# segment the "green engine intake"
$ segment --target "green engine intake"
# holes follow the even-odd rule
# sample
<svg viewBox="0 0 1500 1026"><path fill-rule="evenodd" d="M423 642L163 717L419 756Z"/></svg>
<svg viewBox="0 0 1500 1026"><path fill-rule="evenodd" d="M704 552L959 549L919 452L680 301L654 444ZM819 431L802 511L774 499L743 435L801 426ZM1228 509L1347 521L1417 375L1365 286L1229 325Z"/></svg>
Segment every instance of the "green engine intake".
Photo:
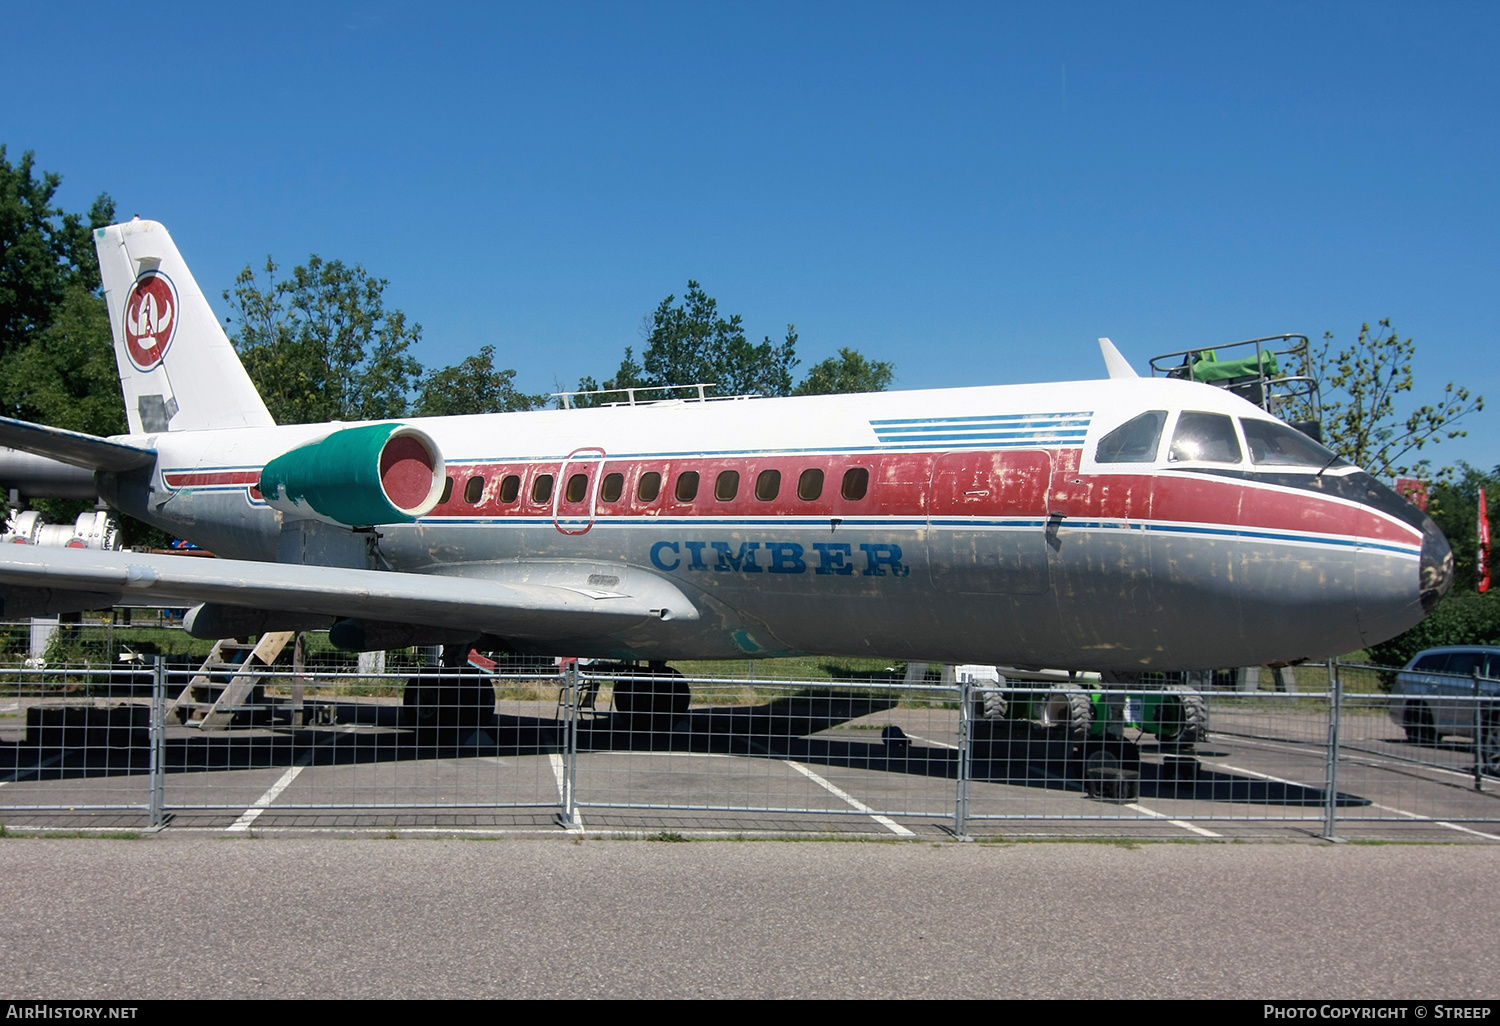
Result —
<svg viewBox="0 0 1500 1026"><path fill-rule="evenodd" d="M411 522L437 506L445 481L445 464L434 441L422 431L405 425L385 423L347 428L296 448L268 462L262 471L259 487L268 504L282 513L355 527Z"/></svg>

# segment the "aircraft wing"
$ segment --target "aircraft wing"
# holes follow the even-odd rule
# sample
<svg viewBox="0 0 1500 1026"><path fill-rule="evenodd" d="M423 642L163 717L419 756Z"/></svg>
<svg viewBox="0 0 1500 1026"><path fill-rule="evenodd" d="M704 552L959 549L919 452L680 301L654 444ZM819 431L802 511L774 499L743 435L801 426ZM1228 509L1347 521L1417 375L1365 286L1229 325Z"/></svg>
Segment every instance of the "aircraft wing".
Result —
<svg viewBox="0 0 1500 1026"><path fill-rule="evenodd" d="M468 564L454 571L465 574L416 573L60 548L0 545L0 598L14 594L22 605L29 598L78 593L85 609L123 598L138 604L189 605L207 601L246 608L470 630L515 639L550 640L613 635L649 620L698 619L697 608L677 587L662 578L624 566L603 568L598 563Z"/></svg>
<svg viewBox="0 0 1500 1026"><path fill-rule="evenodd" d="M9 418L0 418L0 446L5 446L81 468L119 472L150 466L157 458L154 450L125 444L85 433L66 430Z"/></svg>

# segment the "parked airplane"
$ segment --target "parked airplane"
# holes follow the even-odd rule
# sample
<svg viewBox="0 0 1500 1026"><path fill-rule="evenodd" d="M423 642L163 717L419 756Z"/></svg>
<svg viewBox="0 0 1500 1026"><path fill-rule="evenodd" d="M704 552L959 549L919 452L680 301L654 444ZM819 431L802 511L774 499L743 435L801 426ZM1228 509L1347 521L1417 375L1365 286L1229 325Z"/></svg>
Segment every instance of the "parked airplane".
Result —
<svg viewBox="0 0 1500 1026"><path fill-rule="evenodd" d="M99 492L113 507L230 558L207 560L16 545L0 549L0 592L6 617L107 606L121 598L196 606L189 629L205 638L330 625L335 643L354 650L485 639L497 649L643 660L765 657L799 653L1130 671L1284 663L1348 653L1414 626L1449 588L1452 554L1433 522L1386 486L1250 403L1222 389L1180 380L1139 378L1104 339L1110 380L818 397L676 400L607 407L360 423L276 426L165 228L137 219L95 233L131 431L109 440L12 420L0 422L0 443L94 473Z"/></svg>

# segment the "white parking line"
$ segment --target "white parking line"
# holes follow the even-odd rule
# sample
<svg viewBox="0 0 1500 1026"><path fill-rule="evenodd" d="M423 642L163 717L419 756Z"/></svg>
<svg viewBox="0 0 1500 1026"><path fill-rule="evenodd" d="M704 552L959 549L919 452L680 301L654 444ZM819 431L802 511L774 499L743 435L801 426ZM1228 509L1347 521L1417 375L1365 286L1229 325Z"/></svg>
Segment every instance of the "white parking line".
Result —
<svg viewBox="0 0 1500 1026"><path fill-rule="evenodd" d="M226 832L246 832L265 810L295 779L305 767L305 762L300 762L288 769L270 789L266 792L231 825L226 828Z"/></svg>
<svg viewBox="0 0 1500 1026"><path fill-rule="evenodd" d="M1456 777L1465 780L1472 780L1472 771L1457 770L1421 761L1413 756L1384 755L1350 747L1350 743L1343 743L1340 748L1342 753L1357 752L1363 758L1356 758L1348 754L1340 754L1341 762L1349 763L1394 771L1401 770L1419 770ZM1323 749L1311 753L1306 746L1287 742L1276 742L1233 735L1237 744L1285 752L1291 752L1325 758Z"/></svg>
<svg viewBox="0 0 1500 1026"><path fill-rule="evenodd" d="M1148 809L1136 803L1127 803L1124 807L1141 813L1151 818L1162 819L1173 825L1202 836L1216 838L1224 836L1181 819L1171 819L1165 814Z"/></svg>
<svg viewBox="0 0 1500 1026"><path fill-rule="evenodd" d="M1500 835L1486 833L1457 824L1413 813L1372 801L1370 806L1413 820L1426 822L1489 839L1500 841ZM1230 765L1226 763L1220 763L1222 768L1271 781L1301 787L1308 787L1313 785L1304 784Z"/></svg>
<svg viewBox="0 0 1500 1026"><path fill-rule="evenodd" d="M1287 779L1220 762L1216 765L1227 770L1270 781L1292 786L1305 787L1315 786L1306 783Z"/></svg>
<svg viewBox="0 0 1500 1026"><path fill-rule="evenodd" d="M958 750L959 746L945 742L924 738L916 735L908 734L906 736L911 739L926 744L951 750Z"/></svg>
<svg viewBox="0 0 1500 1026"><path fill-rule="evenodd" d="M556 782L560 803L566 805L566 767L562 755L555 753L549 753L549 760ZM575 825L564 828L571 833L583 833L583 825L581 814L575 805L573 812Z"/></svg>
<svg viewBox="0 0 1500 1026"><path fill-rule="evenodd" d="M805 766L794 761L787 760L786 764L816 783L860 812L867 814L878 823L899 836L914 837L914 832L875 811Z"/></svg>
<svg viewBox="0 0 1500 1026"><path fill-rule="evenodd" d="M1486 833L1454 823L1430 818L1378 803L1372 802L1372 806L1398 815L1409 819L1430 822L1450 829L1475 835L1487 839L1500 841L1500 835Z"/></svg>

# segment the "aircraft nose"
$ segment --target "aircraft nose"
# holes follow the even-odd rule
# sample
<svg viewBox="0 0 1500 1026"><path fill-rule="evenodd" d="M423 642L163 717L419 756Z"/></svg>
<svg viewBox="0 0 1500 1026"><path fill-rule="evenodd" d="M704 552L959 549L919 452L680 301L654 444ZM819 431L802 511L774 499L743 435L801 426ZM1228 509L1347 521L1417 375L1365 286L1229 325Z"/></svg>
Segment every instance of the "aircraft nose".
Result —
<svg viewBox="0 0 1500 1026"><path fill-rule="evenodd" d="M1443 533L1430 518L1424 517L1423 532L1423 542L1420 560L1420 591L1421 603L1424 613L1430 613L1448 592L1452 584L1453 572L1453 557L1450 545Z"/></svg>

